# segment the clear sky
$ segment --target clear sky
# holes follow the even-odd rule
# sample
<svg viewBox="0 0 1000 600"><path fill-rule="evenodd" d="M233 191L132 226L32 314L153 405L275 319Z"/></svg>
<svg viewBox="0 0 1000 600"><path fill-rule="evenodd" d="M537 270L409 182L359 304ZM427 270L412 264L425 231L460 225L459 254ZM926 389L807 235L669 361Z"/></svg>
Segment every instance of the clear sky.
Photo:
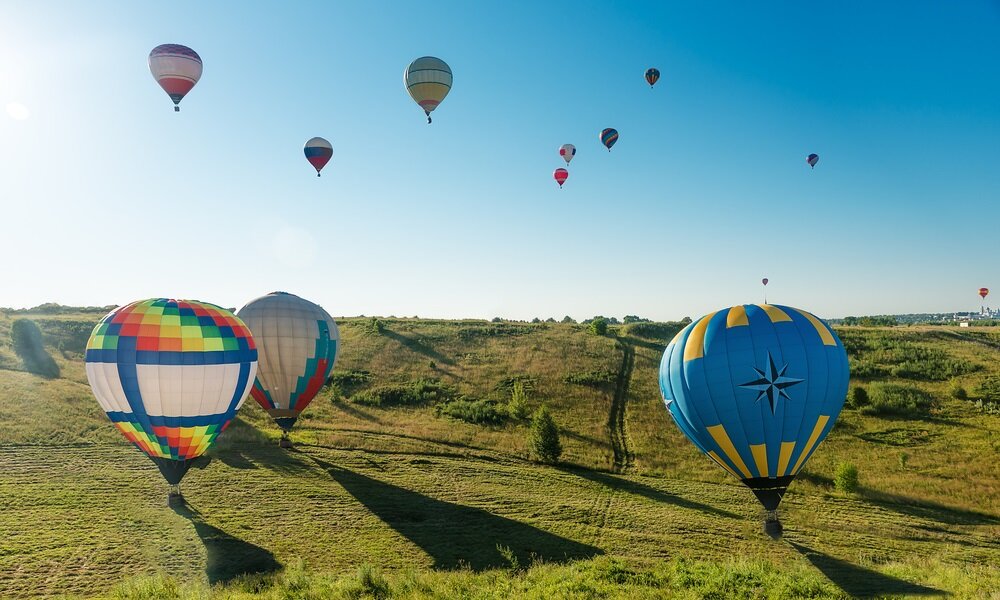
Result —
<svg viewBox="0 0 1000 600"><path fill-rule="evenodd" d="M1000 210L1000 4L993 2L607 2L603 1L391 2L71 2L3 0L0 14L0 306L29 306L48 301L100 306L156 296L198 299L235 307L266 292L284 289L320 303L334 315L517 318L635 314L673 320L761 299L760 277L769 276L768 299L826 316L979 309L978 287L1000 288ZM199 52L206 66L202 79L177 112L147 71L146 54L160 43L184 43ZM411 60L426 54L443 58L454 71L454 87L429 124L404 90L401 73ZM331 140L335 156L318 179L300 149L313 135ZM552 181L560 144L578 147L564 190ZM618 128L620 140L609 154L597 140L602 127ZM659 67L663 77L652 91L642 78L646 67ZM810 151L822 157L814 171L804 161Z"/></svg>

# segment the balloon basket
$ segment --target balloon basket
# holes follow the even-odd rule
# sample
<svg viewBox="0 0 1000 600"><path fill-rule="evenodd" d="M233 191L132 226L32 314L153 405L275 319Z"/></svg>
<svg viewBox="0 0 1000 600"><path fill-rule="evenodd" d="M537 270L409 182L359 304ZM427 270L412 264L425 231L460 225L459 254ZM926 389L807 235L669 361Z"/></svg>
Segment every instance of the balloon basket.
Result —
<svg viewBox="0 0 1000 600"><path fill-rule="evenodd" d="M175 106L174 109L175 112L179 112L179 106Z"/></svg>
<svg viewBox="0 0 1000 600"><path fill-rule="evenodd" d="M293 448L292 443L289 437L287 432L283 432L282 436L279 440L279 447L284 449Z"/></svg>
<svg viewBox="0 0 1000 600"><path fill-rule="evenodd" d="M776 540L782 537L783 527L779 519L777 510L772 511L766 511L765 514L763 526L764 533L771 538Z"/></svg>
<svg viewBox="0 0 1000 600"><path fill-rule="evenodd" d="M180 489L179 484L169 486L167 501L167 506L171 508L177 508L185 506L185 501Z"/></svg>

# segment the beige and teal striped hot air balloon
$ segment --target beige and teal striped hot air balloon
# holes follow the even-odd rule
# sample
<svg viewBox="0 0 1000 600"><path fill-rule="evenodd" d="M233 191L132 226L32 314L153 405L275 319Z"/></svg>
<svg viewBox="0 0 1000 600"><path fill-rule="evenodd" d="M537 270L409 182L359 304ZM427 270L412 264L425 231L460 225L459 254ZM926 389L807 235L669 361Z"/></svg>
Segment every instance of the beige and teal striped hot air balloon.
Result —
<svg viewBox="0 0 1000 600"><path fill-rule="evenodd" d="M428 124L432 122L430 113L435 110L448 94L452 86L453 76L450 67L442 60L434 57L426 56L412 61L404 72L404 83L408 92L413 99L424 111L427 116Z"/></svg>

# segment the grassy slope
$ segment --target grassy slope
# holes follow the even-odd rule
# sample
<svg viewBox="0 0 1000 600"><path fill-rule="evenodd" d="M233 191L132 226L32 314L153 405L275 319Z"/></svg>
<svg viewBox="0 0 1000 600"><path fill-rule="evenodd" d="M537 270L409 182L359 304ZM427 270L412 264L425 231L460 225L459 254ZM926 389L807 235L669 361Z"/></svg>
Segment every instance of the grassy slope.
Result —
<svg viewBox="0 0 1000 600"><path fill-rule="evenodd" d="M272 445L277 431L251 403L208 461L184 480L192 511L176 513L162 507L164 484L145 457L123 444L90 395L78 354L78 328L70 316L40 322L55 347L63 378L47 381L23 372L0 369L0 504L0 596L104 592L124 577L162 572L193 583L225 581L242 571L268 572L300 560L310 572L345 573L366 562L391 571L419 568L490 570L510 565L496 545L508 546L524 565L533 554L547 562L596 557L581 564L606 569L608 556L621 558L636 569L661 569L665 559L727 561L735 557L818 580L825 591L921 593L929 588L962 593L983 592L1000 577L994 565L1000 564L1000 476L994 466L1000 454L1000 417L979 414L968 402L944 399L947 382L916 383L943 400L931 420L882 420L848 411L783 502L786 538L777 544L761 536L753 496L698 454L678 433L661 406L655 377L661 347L654 341L626 338L636 352L629 388L625 440L635 458L627 475L612 475L613 454L607 425L614 387L598 390L562 382L567 373L619 370L622 358L620 343L565 325L493 327L477 322L391 320L382 336L370 332L364 320L343 321L344 350L337 369L365 369L375 374L373 384L400 383L436 376L469 397L502 397L496 385L511 375L528 375L536 381L531 403L548 402L563 430L568 468L543 467L526 462L525 424L483 427L437 417L431 407L368 408L322 396L314 402L297 429L298 452L282 453ZM1000 353L987 333L908 329L884 333L981 365L983 370L961 377L967 388L996 368ZM847 497L828 490L834 464L845 459L860 465L862 494ZM504 579L510 583L573 577L590 568L546 566ZM440 577L442 587L469 585L495 591L496 580L464 572ZM19 368L0 335L0 368ZM395 591L406 583L389 576ZM10 326L0 317L0 334Z"/></svg>

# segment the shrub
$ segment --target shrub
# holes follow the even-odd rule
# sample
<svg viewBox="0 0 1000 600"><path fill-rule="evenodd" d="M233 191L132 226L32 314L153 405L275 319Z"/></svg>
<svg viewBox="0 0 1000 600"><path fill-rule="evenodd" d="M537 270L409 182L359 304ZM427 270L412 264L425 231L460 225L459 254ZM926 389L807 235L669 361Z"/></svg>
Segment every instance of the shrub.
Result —
<svg viewBox="0 0 1000 600"><path fill-rule="evenodd" d="M957 381L952 381L949 387L949 394L952 398L962 400L966 400L968 396L967 392L964 387L960 385Z"/></svg>
<svg viewBox="0 0 1000 600"><path fill-rule="evenodd" d="M681 330L687 325L682 322L651 322L642 321L629 323L623 329L624 335L659 341L663 343L667 343Z"/></svg>
<svg viewBox="0 0 1000 600"><path fill-rule="evenodd" d="M373 316L368 323L368 330L372 333L379 335L383 333L385 329L385 325L383 321Z"/></svg>
<svg viewBox="0 0 1000 600"><path fill-rule="evenodd" d="M552 464L558 462L562 449L557 426L547 408L543 405L536 412L532 420L530 445L537 459L542 462Z"/></svg>
<svg viewBox="0 0 1000 600"><path fill-rule="evenodd" d="M589 326L590 331L596 335L606 335L608 328L608 320L603 317L596 317L590 321Z"/></svg>
<svg viewBox="0 0 1000 600"><path fill-rule="evenodd" d="M980 385L976 392L977 397L985 403L1000 403L1000 376L993 375L986 378Z"/></svg>
<svg viewBox="0 0 1000 600"><path fill-rule="evenodd" d="M835 474L834 481L835 489L844 493L853 493L857 490L858 484L858 471L856 466L850 463L842 462L838 464Z"/></svg>
<svg viewBox="0 0 1000 600"><path fill-rule="evenodd" d="M376 386L358 393L351 397L352 402L369 406L376 406L421 405L438 402L446 401L452 396L452 392L449 388L434 380L425 380L421 379L409 384Z"/></svg>
<svg viewBox="0 0 1000 600"><path fill-rule="evenodd" d="M519 381L514 383L507 409L510 417L517 420L524 420L528 415L528 395L523 383Z"/></svg>
<svg viewBox="0 0 1000 600"><path fill-rule="evenodd" d="M614 383L617 377L616 373L608 371L589 371L591 372L573 373L564 376L563 381L566 383L581 385L598 388L610 385Z"/></svg>
<svg viewBox="0 0 1000 600"><path fill-rule="evenodd" d="M569 316L567 314L561 321L561 323L570 324L574 324L577 322Z"/></svg>
<svg viewBox="0 0 1000 600"><path fill-rule="evenodd" d="M877 382L870 385L869 390L869 404L859 409L862 414L882 416L895 416L913 418L927 417L934 405L934 401L930 395L917 388L904 385Z"/></svg>
<svg viewBox="0 0 1000 600"><path fill-rule="evenodd" d="M861 386L853 386L849 391L846 402L849 408L858 409L868 405L869 403L869 397L865 388Z"/></svg>
<svg viewBox="0 0 1000 600"><path fill-rule="evenodd" d="M34 321L27 319L16 319L11 326L11 337L14 350L23 363L26 371L48 378L57 378L60 374L60 369L51 356L45 350L41 331Z"/></svg>
<svg viewBox="0 0 1000 600"><path fill-rule="evenodd" d="M508 417L507 407L500 405L494 401L482 399L472 400L462 398L443 403L436 406L435 411L439 416L443 415L461 420L470 423L484 425L495 425L502 424Z"/></svg>

